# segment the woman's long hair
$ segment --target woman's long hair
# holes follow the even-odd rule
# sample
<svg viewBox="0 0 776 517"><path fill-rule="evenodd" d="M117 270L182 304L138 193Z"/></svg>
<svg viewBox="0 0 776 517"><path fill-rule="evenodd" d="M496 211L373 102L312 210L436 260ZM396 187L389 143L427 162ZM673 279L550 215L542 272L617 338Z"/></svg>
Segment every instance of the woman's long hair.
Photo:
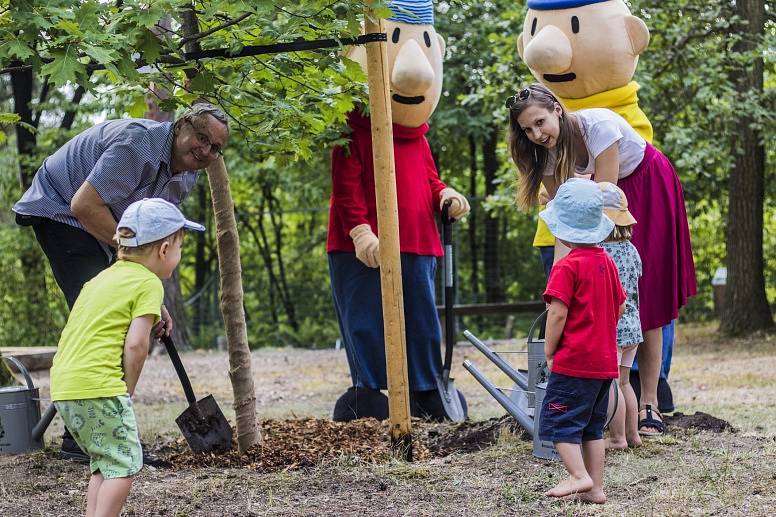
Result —
<svg viewBox="0 0 776 517"><path fill-rule="evenodd" d="M540 106L552 113L557 102L561 107L562 111L559 122L559 136L555 147L556 159L554 177L558 186L574 176L576 156L574 141L579 131L578 127L567 115L566 109L546 87L538 83L533 83L506 101L509 109L509 122L508 143L511 156L518 169L518 183L517 204L522 208L529 208L538 205L538 195L543 174L548 164L548 149L530 141L518 122L518 118L525 109L531 106Z"/></svg>

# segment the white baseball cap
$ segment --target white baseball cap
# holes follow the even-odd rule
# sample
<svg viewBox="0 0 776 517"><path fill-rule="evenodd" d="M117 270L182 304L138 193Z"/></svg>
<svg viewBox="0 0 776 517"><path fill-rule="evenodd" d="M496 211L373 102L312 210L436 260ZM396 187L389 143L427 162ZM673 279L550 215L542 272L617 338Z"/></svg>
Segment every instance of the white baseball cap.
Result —
<svg viewBox="0 0 776 517"><path fill-rule="evenodd" d="M205 230L204 225L187 220L178 208L170 202L160 198L145 198L129 205L123 214L118 224L117 229L126 228L134 232L134 237L128 238L119 237L119 245L130 247L136 247L157 241L175 233L182 228L201 232Z"/></svg>

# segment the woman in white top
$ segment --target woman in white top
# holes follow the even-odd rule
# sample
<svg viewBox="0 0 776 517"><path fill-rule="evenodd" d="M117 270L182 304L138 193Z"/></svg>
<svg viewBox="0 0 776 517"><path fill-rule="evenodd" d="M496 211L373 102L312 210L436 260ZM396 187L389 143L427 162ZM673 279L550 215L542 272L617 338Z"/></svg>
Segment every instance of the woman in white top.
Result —
<svg viewBox="0 0 776 517"><path fill-rule="evenodd" d="M670 162L663 154L647 142L620 116L611 110L597 108L568 112L552 93L541 84L535 83L523 89L506 101L509 112L509 143L511 155L519 171L518 204L525 208L536 204L540 185L544 185L552 199L559 185L575 175L592 174L592 180L617 184L626 194L631 212L638 222L634 229L632 240L643 260L643 275L639 282L641 324L644 334L644 349L648 350L643 366L640 353L641 390L639 430L644 435L662 434L664 427L657 408L657 387L662 349L661 327L678 317L678 311L696 291L696 280L683 192L678 176Z"/></svg>

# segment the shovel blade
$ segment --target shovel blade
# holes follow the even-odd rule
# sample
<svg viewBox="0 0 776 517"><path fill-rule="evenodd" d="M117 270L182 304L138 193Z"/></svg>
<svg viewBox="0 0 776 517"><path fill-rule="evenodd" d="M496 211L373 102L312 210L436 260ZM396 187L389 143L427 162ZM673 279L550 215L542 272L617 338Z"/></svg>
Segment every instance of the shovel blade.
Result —
<svg viewBox="0 0 776 517"><path fill-rule="evenodd" d="M212 452L219 453L226 452L232 448L232 429L212 395L208 395L194 404L190 405L187 409L176 418L176 422L191 449L195 454Z"/></svg>
<svg viewBox="0 0 776 517"><path fill-rule="evenodd" d="M436 379L438 389L443 405L445 411L449 419L454 422L462 422L466 419L466 415L462 406L458 392L454 385L453 379L449 379L447 383L443 380L441 376L437 376Z"/></svg>

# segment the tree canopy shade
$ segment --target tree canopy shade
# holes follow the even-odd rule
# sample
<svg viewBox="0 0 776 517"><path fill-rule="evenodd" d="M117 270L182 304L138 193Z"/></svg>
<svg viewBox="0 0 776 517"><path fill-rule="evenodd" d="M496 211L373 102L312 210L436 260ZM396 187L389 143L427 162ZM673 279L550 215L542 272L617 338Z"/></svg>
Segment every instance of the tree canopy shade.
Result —
<svg viewBox="0 0 776 517"><path fill-rule="evenodd" d="M30 65L36 77L55 86L78 84L94 93L107 89L132 97L130 115L140 116L145 108L143 93L150 81L168 86L174 95L160 103L163 111L204 97L224 107L241 135L249 139L256 153L271 152L309 159L320 135L335 127L343 114L351 109L355 98L363 94L363 71L354 63L340 58L337 49L254 56L244 55L246 47L311 40L359 37L362 2L309 0L289 2L251 1L194 2L193 6L199 23L199 32L185 36L179 13L193 4L175 0L98 2L93 0L75 2L68 0L40 1L24 0L4 3L0 17L0 68L18 70ZM195 41L202 50L191 55L201 57L187 62L186 48ZM187 82L187 70L196 69L197 73ZM137 62L150 63L138 71ZM159 23L171 15L173 23Z"/></svg>
<svg viewBox="0 0 776 517"><path fill-rule="evenodd" d="M353 1L151 2L0 1L0 69L15 67L21 72L0 75L0 193L3 206L11 207L46 155L97 119L144 115L146 85L152 81L171 90L164 110L204 97L223 106L232 118L233 132L225 155L241 240L241 258L250 345L331 346L338 334L328 286L325 245L329 183L328 147L342 139L344 114L366 98L363 70L331 49L228 58L216 57L180 63L191 52L186 43L199 42L202 52L310 40L359 36L363 4ZM776 27L772 3L766 3L763 28L750 35L736 3L722 0L629 0L631 11L646 21L653 37L636 70L641 106L654 125L656 143L675 164L684 185L701 292L682 313L683 319L713 318L710 279L718 267L727 265L729 177L748 168L736 164L734 151L743 151L740 128L749 124L764 147L764 228L755 221L763 242L763 269L744 266L743 274L764 277L768 301L776 297L776 208L775 69ZM473 214L456 225L459 303L536 299L544 282L531 242L536 215L514 209L514 172L505 149L503 99L532 78L514 49L527 7L522 0L436 1L436 29L447 41L444 90L428 136L442 179L472 198ZM29 230L16 228L9 210L0 210L0 343L4 345L54 344L68 314ZM186 241L180 280L196 345L211 346L223 331L219 313L215 229L209 224L207 233ZM212 220L209 188L202 181L183 208L191 218ZM763 89L744 87L734 79L757 56L762 58ZM193 40L184 35L182 9L193 5L199 23ZM758 229L744 230L733 220L739 238L757 239ZM747 318L755 312L745 308L735 326L748 332ZM58 87L66 70L75 70L75 82ZM477 327L491 323L495 332L503 330L502 322L476 320ZM137 60L159 62L138 72L134 67ZM170 16L168 29L155 28L165 16Z"/></svg>

